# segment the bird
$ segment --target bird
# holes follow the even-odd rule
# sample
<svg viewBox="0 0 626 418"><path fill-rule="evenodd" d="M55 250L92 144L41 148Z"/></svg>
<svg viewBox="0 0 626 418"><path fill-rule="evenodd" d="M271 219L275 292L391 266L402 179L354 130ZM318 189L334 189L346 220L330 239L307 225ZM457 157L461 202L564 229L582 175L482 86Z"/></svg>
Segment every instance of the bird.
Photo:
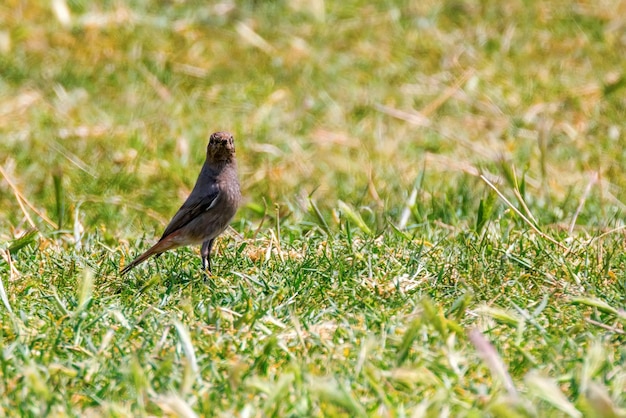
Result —
<svg viewBox="0 0 626 418"><path fill-rule="evenodd" d="M241 199L240 183L238 177L233 134L227 132L215 132L210 137L206 152L206 159L192 191L186 200L168 224L158 242L142 254L137 257L121 270L122 276L152 256L158 256L166 251L183 246L201 244L202 269L212 274L210 255L215 239L226 229L237 212Z"/></svg>

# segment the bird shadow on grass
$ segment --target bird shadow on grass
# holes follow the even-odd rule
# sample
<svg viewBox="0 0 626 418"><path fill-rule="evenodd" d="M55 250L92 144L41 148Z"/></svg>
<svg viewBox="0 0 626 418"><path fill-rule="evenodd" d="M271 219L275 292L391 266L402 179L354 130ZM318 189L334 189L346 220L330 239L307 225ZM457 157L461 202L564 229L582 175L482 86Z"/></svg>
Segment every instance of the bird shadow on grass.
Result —
<svg viewBox="0 0 626 418"><path fill-rule="evenodd" d="M159 284L167 288L168 292L172 290L176 287L184 288L188 286L200 284L206 286L210 289L215 290L216 286L213 280L216 277L211 273L192 263L186 264L184 269L181 263L176 263L176 265L166 268L157 264L156 271L148 276L147 280L138 282L138 293L143 293L148 289Z"/></svg>
<svg viewBox="0 0 626 418"><path fill-rule="evenodd" d="M177 287L184 288L191 285L205 285L211 290L215 290L217 286L214 281L216 276L202 269L199 263L186 260L183 258L172 261L171 259L165 260L161 257L152 261L152 265L148 265L134 271L129 275L121 276L117 268L108 275L108 277L114 276L114 280L105 280L101 289L109 289L110 293L117 294L128 294L130 293L138 295L146 293L151 289L157 286L164 286L168 293Z"/></svg>

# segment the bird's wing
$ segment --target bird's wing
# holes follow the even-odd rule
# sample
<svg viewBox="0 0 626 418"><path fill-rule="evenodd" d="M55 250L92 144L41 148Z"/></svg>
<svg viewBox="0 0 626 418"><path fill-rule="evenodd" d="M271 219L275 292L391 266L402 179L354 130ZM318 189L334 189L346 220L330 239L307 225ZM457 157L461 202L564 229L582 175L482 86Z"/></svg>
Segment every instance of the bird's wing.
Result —
<svg viewBox="0 0 626 418"><path fill-rule="evenodd" d="M216 203L220 193L219 188L214 182L207 190L197 196L193 196L193 192L174 216L166 228L160 240L162 240L169 235L183 227L196 218L212 208Z"/></svg>

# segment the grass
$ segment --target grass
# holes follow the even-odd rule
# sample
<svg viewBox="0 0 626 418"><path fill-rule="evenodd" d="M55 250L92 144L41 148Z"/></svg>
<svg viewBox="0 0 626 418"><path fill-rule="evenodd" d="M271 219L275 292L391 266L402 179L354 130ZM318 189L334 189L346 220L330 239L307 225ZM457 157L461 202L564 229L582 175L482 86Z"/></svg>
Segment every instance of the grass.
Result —
<svg viewBox="0 0 626 418"><path fill-rule="evenodd" d="M37 2L27 5L11 0L0 6L0 238L2 245L0 268L0 416L373 416L626 417L625 323L626 259L624 252L624 121L623 4L573 2L323 2L216 2L201 6L188 2ZM223 128L235 134L245 201L228 234L217 242L212 279L201 274L197 248L179 249L147 263L121 279L118 268L153 242L190 190L201 165L208 135Z"/></svg>

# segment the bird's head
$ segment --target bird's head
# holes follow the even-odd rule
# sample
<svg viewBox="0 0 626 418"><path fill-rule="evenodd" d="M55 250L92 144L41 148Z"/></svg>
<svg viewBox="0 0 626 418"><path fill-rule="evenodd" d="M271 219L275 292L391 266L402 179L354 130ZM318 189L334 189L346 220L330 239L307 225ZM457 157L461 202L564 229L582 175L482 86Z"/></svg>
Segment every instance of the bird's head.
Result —
<svg viewBox="0 0 626 418"><path fill-rule="evenodd" d="M216 132L211 135L207 148L207 160L217 162L225 162L234 159L235 151L234 140L233 135L227 132Z"/></svg>

